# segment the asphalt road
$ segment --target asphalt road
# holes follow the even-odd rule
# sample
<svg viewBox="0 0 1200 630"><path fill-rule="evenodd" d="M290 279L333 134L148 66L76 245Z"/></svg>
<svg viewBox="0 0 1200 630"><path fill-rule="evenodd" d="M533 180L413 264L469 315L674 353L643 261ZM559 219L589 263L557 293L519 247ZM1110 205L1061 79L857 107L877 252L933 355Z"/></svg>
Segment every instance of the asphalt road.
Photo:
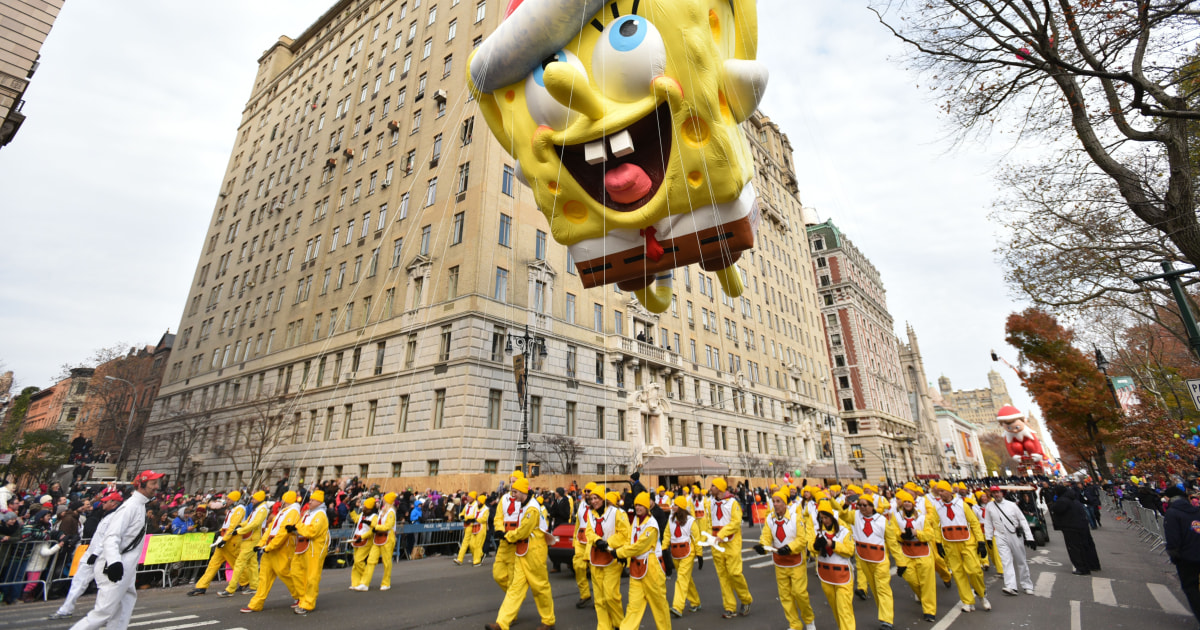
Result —
<svg viewBox="0 0 1200 630"><path fill-rule="evenodd" d="M1038 595L1007 596L1000 592L1001 579L992 572L985 575L993 611L958 612L956 589L939 589L938 622L921 622L920 608L903 579L893 576L895 627L924 630L1037 628L1102 630L1126 628L1165 630L1198 628L1180 590L1172 567L1160 553L1152 553L1123 524L1109 520L1094 534L1104 570L1089 577L1072 575L1060 534L1052 532L1051 545L1032 553L1031 570ZM480 568L455 566L449 556L396 563L390 592L378 591L379 571L370 592L349 592L349 569L325 570L317 610L306 618L291 614L287 592L278 584L261 613L239 614L248 597L216 598L218 583L203 597L186 597L189 586L140 591L131 627L140 630L291 630L339 628L479 628L493 620L504 595L492 580L490 557ZM722 620L719 589L710 560L696 578L704 609L672 621L674 629L786 629L786 623L777 599L773 567L750 550L759 530L746 527L744 573L755 599L749 618ZM578 592L566 566L563 573L551 575L558 629L587 629L597 625L592 609L575 609ZM0 630L56 630L69 628L74 620L47 621L44 617L56 609L57 601L0 607ZM819 629L835 629L836 623L813 572L809 573L810 595ZM875 602L854 600L858 628L878 628ZM531 630L539 623L533 601L527 598L514 628ZM77 609L85 614L94 598L85 595ZM648 611L641 628L654 628ZM668 593L673 592L673 579L668 580Z"/></svg>

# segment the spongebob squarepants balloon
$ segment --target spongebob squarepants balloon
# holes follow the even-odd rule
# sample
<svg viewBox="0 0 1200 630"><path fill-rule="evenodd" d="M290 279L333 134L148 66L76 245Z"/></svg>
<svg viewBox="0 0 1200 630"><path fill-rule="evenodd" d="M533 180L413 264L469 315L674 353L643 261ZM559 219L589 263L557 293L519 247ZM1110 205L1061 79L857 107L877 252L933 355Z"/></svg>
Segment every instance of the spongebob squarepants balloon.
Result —
<svg viewBox="0 0 1200 630"><path fill-rule="evenodd" d="M735 264L742 252L753 247L759 215L752 183L754 159L738 125L755 111L767 82L766 68L756 60L757 21L755 0L511 0L505 20L477 50L469 65L469 84L492 133L518 162L518 171L550 225L554 239L568 247L585 287L616 283L656 313L670 305L672 269L695 263L716 274L726 294L739 297L744 287Z"/></svg>

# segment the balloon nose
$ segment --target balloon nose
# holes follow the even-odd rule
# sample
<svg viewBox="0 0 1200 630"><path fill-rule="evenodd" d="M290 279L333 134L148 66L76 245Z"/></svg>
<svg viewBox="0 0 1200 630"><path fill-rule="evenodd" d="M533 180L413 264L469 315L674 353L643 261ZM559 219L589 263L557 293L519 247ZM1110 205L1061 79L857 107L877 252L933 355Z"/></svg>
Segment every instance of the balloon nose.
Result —
<svg viewBox="0 0 1200 630"><path fill-rule="evenodd" d="M604 106L600 97L592 87L586 74L569 63L559 62L552 62L545 66L543 73L545 87L548 93L561 104L584 115L593 120L598 120L604 117Z"/></svg>

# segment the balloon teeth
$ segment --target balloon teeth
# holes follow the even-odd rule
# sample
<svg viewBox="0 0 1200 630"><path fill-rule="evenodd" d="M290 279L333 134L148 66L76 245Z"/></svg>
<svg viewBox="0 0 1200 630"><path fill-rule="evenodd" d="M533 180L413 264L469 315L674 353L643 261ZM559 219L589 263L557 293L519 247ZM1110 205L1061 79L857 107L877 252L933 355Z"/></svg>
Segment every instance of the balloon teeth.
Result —
<svg viewBox="0 0 1200 630"><path fill-rule="evenodd" d="M598 140L593 142L586 144L584 148L585 152L585 160L590 165L595 165L603 163L607 160L606 148L603 140Z"/></svg>
<svg viewBox="0 0 1200 630"><path fill-rule="evenodd" d="M616 134L609 137L609 146L614 156L619 157L624 157L633 154L635 150L632 138L627 129L621 131Z"/></svg>

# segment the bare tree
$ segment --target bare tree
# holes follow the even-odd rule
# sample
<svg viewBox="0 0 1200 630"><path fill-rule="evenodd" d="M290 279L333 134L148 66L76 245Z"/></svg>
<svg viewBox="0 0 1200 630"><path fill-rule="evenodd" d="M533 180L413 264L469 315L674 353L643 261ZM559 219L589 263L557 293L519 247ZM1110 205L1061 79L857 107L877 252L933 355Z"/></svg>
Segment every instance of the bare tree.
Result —
<svg viewBox="0 0 1200 630"><path fill-rule="evenodd" d="M1194 105L1196 78L1192 65L1197 18L1191 0L1147 0L1132 2L1081 0L880 0L872 10L894 35L912 47L909 63L945 98L944 109L965 135L974 132L988 134L998 125L1011 122L1015 137L1044 140L1043 150L1062 157L1058 164L1070 173L1102 178L1127 212L1167 240L1191 263L1200 265L1200 224L1196 217L1195 182L1191 145L1200 111ZM1036 181L1041 173L1031 169L1024 176ZM1025 190L1036 190L1035 183L1026 182Z"/></svg>
<svg viewBox="0 0 1200 630"><path fill-rule="evenodd" d="M293 439L299 427L296 421L287 413L292 397L285 394L273 394L249 400L234 410L225 429L232 432L228 443L220 446L219 453L229 460L240 479L247 479L247 487L257 488L267 483L266 474L266 465L274 460L275 452L279 446Z"/></svg>
<svg viewBox="0 0 1200 630"><path fill-rule="evenodd" d="M187 408L169 412L163 424L165 430L169 431L166 436L168 443L168 455L173 458L175 465L175 473L171 478L177 483L182 483L189 468L189 463L209 428L214 426L212 411Z"/></svg>
<svg viewBox="0 0 1200 630"><path fill-rule="evenodd" d="M738 459L739 468L743 470L748 477L764 477L770 474L771 467L768 464L767 460L757 455L744 452L739 454Z"/></svg>
<svg viewBox="0 0 1200 630"><path fill-rule="evenodd" d="M552 458L558 463L548 467L547 473L556 474L570 474L578 472L578 459L586 451L574 437L557 434L542 435L539 439L534 441L532 446L542 457L545 466L547 459Z"/></svg>
<svg viewBox="0 0 1200 630"><path fill-rule="evenodd" d="M71 370L77 368L93 368L113 360L126 356L131 348L138 347L124 342L119 342L112 345L96 349L89 357L79 362L62 364L59 369L59 373L55 380L56 382L69 378Z"/></svg>

